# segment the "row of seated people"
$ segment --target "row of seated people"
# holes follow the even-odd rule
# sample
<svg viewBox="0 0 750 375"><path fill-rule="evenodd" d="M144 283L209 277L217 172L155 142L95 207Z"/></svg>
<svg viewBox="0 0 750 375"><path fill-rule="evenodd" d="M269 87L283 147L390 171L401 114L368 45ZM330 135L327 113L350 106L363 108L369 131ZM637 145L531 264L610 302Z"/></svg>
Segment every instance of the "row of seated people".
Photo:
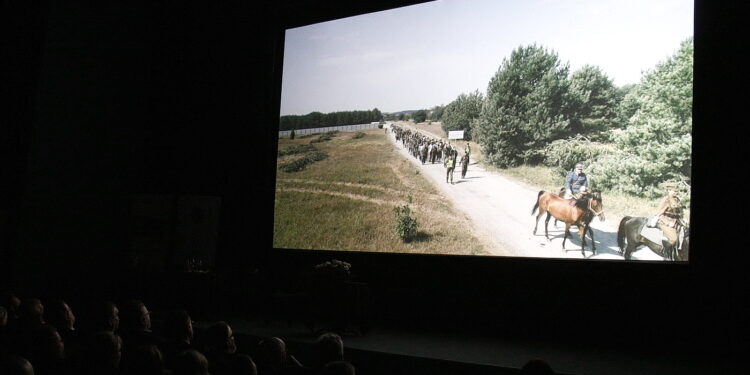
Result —
<svg viewBox="0 0 750 375"><path fill-rule="evenodd" d="M133 300L117 305L110 301L96 301L86 308L80 329L71 305L60 298L43 302L37 298L27 298L22 300L11 293L4 293L0 298L0 374L23 374L60 375L85 374L201 375L205 374L220 375L246 374L257 375L355 375L355 367L351 362L345 361L343 339L336 333L324 333L318 337L311 360L304 365L288 352L284 341L277 337L271 337L256 343L250 353L238 352L232 329L226 321L218 321L199 329L195 328L189 314L183 310L169 311L159 315L152 330L152 314L141 300ZM521 370L521 374L554 374L548 364L540 360L532 360Z"/></svg>
<svg viewBox="0 0 750 375"><path fill-rule="evenodd" d="M238 352L231 326L226 321L218 321L199 329L194 327L190 316L185 310L175 310L157 314L152 331L152 313L142 301L133 300L118 304L108 301L93 302L85 311L80 327L72 308L65 300L57 299L42 302L39 298L20 299L11 293L5 293L0 299L0 374L49 374L53 375L84 374L175 374L244 374L274 375L279 374L321 374L325 375L354 374L354 365L343 360L343 340L335 333L322 334L318 339L316 360L303 366L294 356L288 354L283 340L277 337L265 339L255 345L252 355Z"/></svg>

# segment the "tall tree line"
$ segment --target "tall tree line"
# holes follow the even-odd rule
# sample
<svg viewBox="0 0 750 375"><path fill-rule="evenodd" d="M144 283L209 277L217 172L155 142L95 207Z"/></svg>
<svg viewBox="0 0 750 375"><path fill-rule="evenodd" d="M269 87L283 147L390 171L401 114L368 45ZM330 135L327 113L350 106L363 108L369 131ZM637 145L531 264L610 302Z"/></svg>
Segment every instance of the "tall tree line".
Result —
<svg viewBox="0 0 750 375"><path fill-rule="evenodd" d="M281 116L279 126L280 130L302 129L323 127L364 124L383 120L383 114L377 108L367 111L344 111L328 113L312 112L306 115L291 115Z"/></svg>
<svg viewBox="0 0 750 375"><path fill-rule="evenodd" d="M599 188L642 196L653 197L660 193L659 185L665 181L690 183L691 158L693 55L693 38L682 41L675 54L643 74L640 83L619 87L598 67L587 65L571 73L569 65L562 62L554 51L536 45L520 46L506 58L490 81L485 95L478 92L460 95L445 107L442 116L443 130L464 130L468 136L480 143L486 160L497 167L506 168L521 165L546 165L554 167L562 174L580 160L592 166L588 170Z"/></svg>

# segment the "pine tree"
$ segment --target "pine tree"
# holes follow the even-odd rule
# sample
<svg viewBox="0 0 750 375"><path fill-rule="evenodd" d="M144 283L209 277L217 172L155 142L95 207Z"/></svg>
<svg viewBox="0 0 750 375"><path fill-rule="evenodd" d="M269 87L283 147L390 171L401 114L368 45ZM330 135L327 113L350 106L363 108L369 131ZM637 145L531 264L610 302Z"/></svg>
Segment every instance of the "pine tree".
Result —
<svg viewBox="0 0 750 375"><path fill-rule="evenodd" d="M587 65L572 74L570 92L577 108L571 123L571 131L583 135L590 139L601 139L611 129L617 126L617 114L619 94L611 79L604 74L598 67Z"/></svg>
<svg viewBox="0 0 750 375"><path fill-rule="evenodd" d="M486 97L481 113L475 124L473 135L477 141L481 143L487 160L498 167L507 167L525 163L537 163L543 160L542 150L549 142L571 135L571 118L575 110L574 102L569 91L570 83L568 76L569 68L567 64L561 64L556 53L535 45L514 49L509 59L504 59L498 71L489 83Z"/></svg>
<svg viewBox="0 0 750 375"><path fill-rule="evenodd" d="M632 115L626 128L613 136L619 152L602 159L591 167L601 175L600 179L611 189L649 197L655 197L661 194L660 184L667 181L689 181L691 172L692 128L693 49L693 39L689 38L681 44L679 50L665 61L660 63L652 70L645 73L636 89L626 96Z"/></svg>

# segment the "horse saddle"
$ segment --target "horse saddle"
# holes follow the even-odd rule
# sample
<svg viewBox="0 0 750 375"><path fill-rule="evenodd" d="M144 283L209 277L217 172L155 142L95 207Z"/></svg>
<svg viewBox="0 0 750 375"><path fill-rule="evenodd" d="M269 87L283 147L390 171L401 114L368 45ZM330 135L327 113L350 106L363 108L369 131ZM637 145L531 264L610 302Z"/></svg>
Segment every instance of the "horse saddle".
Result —
<svg viewBox="0 0 750 375"><path fill-rule="evenodd" d="M639 234L648 240L657 244L661 244L664 236L662 230L658 228L652 228L645 225Z"/></svg>

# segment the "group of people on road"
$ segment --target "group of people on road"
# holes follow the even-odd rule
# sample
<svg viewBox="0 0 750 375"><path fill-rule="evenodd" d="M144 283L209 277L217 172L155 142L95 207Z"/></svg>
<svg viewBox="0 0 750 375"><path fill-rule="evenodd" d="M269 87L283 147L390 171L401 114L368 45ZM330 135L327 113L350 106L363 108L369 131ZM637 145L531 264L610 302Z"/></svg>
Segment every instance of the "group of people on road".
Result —
<svg viewBox="0 0 750 375"><path fill-rule="evenodd" d="M454 150L452 145L441 140L432 138L418 132L414 132L409 129L404 129L395 125L391 127L396 139L401 142L404 147L408 150L410 154L419 160L424 164L445 163L452 154Z"/></svg>
<svg viewBox="0 0 750 375"><path fill-rule="evenodd" d="M456 167L461 166L461 178L465 179L470 159L470 147L468 142L460 159L458 148L439 139L435 139L418 132L392 125L391 128L397 141L401 142L408 151L423 164L443 163L446 168L446 183L453 183L453 175ZM686 224L683 217L684 207L677 195L678 191L677 184L669 183L664 185L666 195L661 199L656 213L652 217L651 226L660 228L671 246L676 246L678 239L678 227ZM584 170L584 163L577 163L574 168L566 177L561 197L565 199L578 200L590 193L590 181Z"/></svg>
<svg viewBox="0 0 750 375"><path fill-rule="evenodd" d="M470 148L468 144L459 160L458 148L440 139L435 139L418 132L402 128L393 124L391 128L394 134L396 140L401 142L411 155L421 161L422 164L430 164L441 163L447 168L446 175L446 183L453 183L453 175L457 166L461 166L461 179L465 178L470 160Z"/></svg>

